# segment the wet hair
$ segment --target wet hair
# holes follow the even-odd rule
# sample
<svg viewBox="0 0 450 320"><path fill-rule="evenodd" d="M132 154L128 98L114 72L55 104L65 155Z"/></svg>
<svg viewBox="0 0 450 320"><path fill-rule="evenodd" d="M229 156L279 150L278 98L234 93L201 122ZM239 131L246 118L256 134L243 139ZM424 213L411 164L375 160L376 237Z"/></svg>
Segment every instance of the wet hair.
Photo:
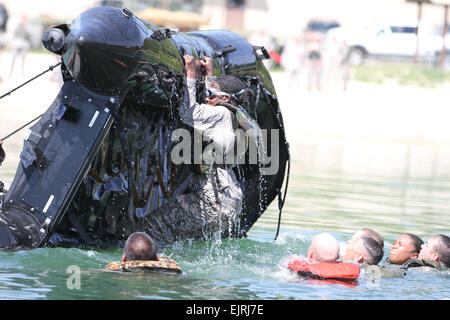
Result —
<svg viewBox="0 0 450 320"><path fill-rule="evenodd" d="M147 234L143 232L135 232L129 236L125 244L124 249L125 256L127 261L140 260L156 260L156 246L152 238Z"/></svg>
<svg viewBox="0 0 450 320"><path fill-rule="evenodd" d="M244 84L241 80L234 76L228 75L217 78L216 82L220 88L221 91L228 93L232 95L232 100L239 105L243 105L248 103L250 99L253 95L253 91Z"/></svg>
<svg viewBox="0 0 450 320"><path fill-rule="evenodd" d="M443 264L448 268L450 268L450 238L447 236L442 234L438 234L431 237L439 240L438 244L435 248L436 253L439 255L439 261Z"/></svg>
<svg viewBox="0 0 450 320"><path fill-rule="evenodd" d="M425 242L422 239L415 235L407 233L406 235L412 240L413 248L414 246L414 251L411 253L419 253L421 249L421 245Z"/></svg>
<svg viewBox="0 0 450 320"><path fill-rule="evenodd" d="M314 237L311 244L311 248L314 255L313 259L319 262L335 262L339 257L339 244L337 240L330 234L325 232L319 234Z"/></svg>
<svg viewBox="0 0 450 320"><path fill-rule="evenodd" d="M371 229L367 228L363 228L358 231L365 233L364 234L364 236L372 238L380 244L383 249L384 246L384 241L382 236L377 232Z"/></svg>
<svg viewBox="0 0 450 320"><path fill-rule="evenodd" d="M373 238L369 237L362 237L363 244L366 251L368 255L364 255L364 262L370 265L377 265L384 255L383 248L380 243Z"/></svg>

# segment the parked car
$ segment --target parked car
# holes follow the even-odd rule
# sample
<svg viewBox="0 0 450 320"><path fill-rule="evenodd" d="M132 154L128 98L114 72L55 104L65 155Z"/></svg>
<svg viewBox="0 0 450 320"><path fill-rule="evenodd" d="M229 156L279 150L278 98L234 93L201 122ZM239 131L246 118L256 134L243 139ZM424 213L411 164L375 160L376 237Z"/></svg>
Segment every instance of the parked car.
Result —
<svg viewBox="0 0 450 320"><path fill-rule="evenodd" d="M304 30L305 34L308 39L314 39L319 40L323 38L330 29L334 28L338 28L341 26L337 21L331 20L319 20L313 19L315 20L310 20L307 24Z"/></svg>
<svg viewBox="0 0 450 320"><path fill-rule="evenodd" d="M306 31L313 31L326 33L329 29L334 28L340 27L340 24L336 21L316 20L310 20L306 26Z"/></svg>
<svg viewBox="0 0 450 320"><path fill-rule="evenodd" d="M351 60L353 64L360 64L368 57L394 58L411 59L416 55L416 50L418 44L419 48L418 54L420 58L434 57L436 53L442 49L442 38L431 32L423 26L419 26L419 33L417 36L417 24L408 24L394 23L381 25L379 24L364 28L331 28L328 32L332 34L349 45L351 49Z"/></svg>

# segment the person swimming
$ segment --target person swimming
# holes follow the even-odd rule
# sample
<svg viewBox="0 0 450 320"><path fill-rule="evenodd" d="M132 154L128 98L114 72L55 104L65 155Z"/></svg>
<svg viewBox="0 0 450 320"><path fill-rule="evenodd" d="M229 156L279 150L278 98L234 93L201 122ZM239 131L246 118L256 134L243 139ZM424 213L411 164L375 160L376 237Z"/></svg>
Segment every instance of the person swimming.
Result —
<svg viewBox="0 0 450 320"><path fill-rule="evenodd" d="M352 263L347 263L339 262L339 256L340 246L338 242L331 234L323 232L315 236L312 241L310 246L307 251L307 259L290 258L288 262L288 268L302 277L323 280L328 280L351 281L355 280L359 277L360 269L359 265Z"/></svg>
<svg viewBox="0 0 450 320"><path fill-rule="evenodd" d="M347 247L345 252L342 258L342 261L353 261L359 263L371 265L377 265L381 260L384 254L383 247L384 249L384 242L382 236L377 232L371 229L367 228L363 228L354 233L351 238L347 242Z"/></svg>
<svg viewBox="0 0 450 320"><path fill-rule="evenodd" d="M325 232L319 234L314 237L309 248L307 252L307 257L312 263L327 262L336 262L339 258L339 254L340 246L337 240L330 234Z"/></svg>
<svg viewBox="0 0 450 320"><path fill-rule="evenodd" d="M390 248L389 256L386 262L393 264L401 265L408 261L408 260L418 258L421 248L422 244L424 243L422 239L415 235L407 233L401 235L395 240Z"/></svg>
<svg viewBox="0 0 450 320"><path fill-rule="evenodd" d="M2 146L3 141L0 138L0 166L1 166L6 156L5 152Z"/></svg>
<svg viewBox="0 0 450 320"><path fill-rule="evenodd" d="M403 264L403 268L408 269L414 267L429 267L434 268L440 270L447 270L450 266L450 238L447 236L442 234L438 234L431 237L426 243L422 244L421 249L417 258L409 260Z"/></svg>
<svg viewBox="0 0 450 320"><path fill-rule="evenodd" d="M111 271L130 272L158 272L179 274L183 272L176 261L170 258L164 257L158 257L157 252L157 247L153 239L147 234L143 232L135 232L130 235L126 241L123 249L122 262L112 262L105 266L105 270Z"/></svg>
<svg viewBox="0 0 450 320"><path fill-rule="evenodd" d="M155 243L151 237L147 234L143 232L135 232L129 236L125 243L123 251L122 262L139 260L148 261L157 261L158 257L156 253L157 248Z"/></svg>

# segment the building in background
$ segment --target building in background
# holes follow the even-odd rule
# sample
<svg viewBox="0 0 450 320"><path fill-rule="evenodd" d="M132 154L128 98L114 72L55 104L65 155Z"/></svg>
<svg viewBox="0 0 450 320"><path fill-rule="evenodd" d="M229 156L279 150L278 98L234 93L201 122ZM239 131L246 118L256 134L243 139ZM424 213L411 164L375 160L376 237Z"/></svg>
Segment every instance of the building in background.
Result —
<svg viewBox="0 0 450 320"><path fill-rule="evenodd" d="M331 21L336 22L344 26L361 25L382 20L391 21L417 18L417 6L413 3L403 0L348 0L340 1L326 0L306 1L284 0L102 0L79 0L75 1L57 0L41 0L37 1L29 0L0 0L5 6L10 14L12 24L16 23L14 17L20 17L25 13L32 19L46 19L50 21L69 22L83 11L91 7L103 4L129 8L135 12L151 7L175 11L193 12L204 18L205 24L199 25L199 29L227 29L235 31L246 36L263 31L280 41L284 42L295 37L304 31L308 23L312 21ZM421 18L430 24L438 26L442 25L443 9L433 6L423 6Z"/></svg>

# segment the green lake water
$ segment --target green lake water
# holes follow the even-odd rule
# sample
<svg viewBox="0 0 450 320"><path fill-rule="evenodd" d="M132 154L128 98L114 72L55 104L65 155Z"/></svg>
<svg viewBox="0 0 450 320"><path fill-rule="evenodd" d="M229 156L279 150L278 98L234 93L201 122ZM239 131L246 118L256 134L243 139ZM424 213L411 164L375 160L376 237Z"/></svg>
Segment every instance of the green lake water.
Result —
<svg viewBox="0 0 450 320"><path fill-rule="evenodd" d="M46 248L15 252L0 252L0 299L153 299L161 300L198 299L264 300L295 299L450 299L449 274L411 270L402 278L382 278L374 284L363 272L355 285L327 284L302 280L287 270L286 262L289 257L296 256L304 257L313 236L319 232L329 231L341 242L341 251L345 250L345 243L355 230L364 227L372 228L383 234L385 241L385 259L391 244L400 233L407 232L417 234L425 240L435 233L449 234L450 224L448 212L450 188L450 154L446 149L373 143L364 147L358 144L340 146L297 144L294 149L288 195L282 216L279 238L274 242L278 216L276 206L272 205L249 232L248 238L204 241L186 241L165 249L159 254L176 259L183 270L183 275L171 276L151 274L122 274L101 270L108 262L120 260L121 248L98 249ZM80 272L79 289L71 287L70 266L76 266Z"/></svg>
<svg viewBox="0 0 450 320"><path fill-rule="evenodd" d="M95 249L44 248L14 252L0 252L0 299L149 299L153 300L224 299L240 300L255 299L340 299L437 300L450 298L449 274L411 270L403 278L382 278L375 283L363 272L355 285L351 286L302 280L287 270L285 261L292 256L304 257L314 235L324 231L332 233L339 241L343 252L347 241L356 230L365 227L371 228L383 235L385 242L384 262L390 246L397 236L406 232L416 234L424 240L437 233L450 234L450 149L447 144L417 143L371 139L337 139L333 137L317 139L296 131L296 126L304 130L339 130L356 135L368 132L371 117L391 120L383 122L385 130L416 128L405 120L401 104L396 104L396 114L389 108L359 108L359 99L351 100L357 90L350 89L350 93L337 102L342 109L319 107L320 97L303 95L299 102L295 93L289 95L282 76L274 74L291 146L292 163L288 194L282 216L279 238L274 241L278 219L277 201L265 212L250 231L247 238L204 241L186 241L165 249L159 255L174 258L180 265L184 273L180 277L150 274L125 274L102 271L105 264L121 259L121 248ZM0 112L0 135L5 135L47 109L59 90L56 85L43 81L24 87L23 91L2 101ZM5 142L7 158L0 170L0 180L11 184L17 166L24 132L20 132ZM79 288L71 286L71 267L79 270ZM334 125L336 117L342 121L351 116L356 117L350 122L355 128ZM51 56L35 56L42 59L36 66L51 65L55 58ZM1 84L2 93L12 88L18 81ZM334 99L330 96L322 105L327 105ZM316 116L317 122L309 121ZM373 94L374 99L381 95Z"/></svg>

